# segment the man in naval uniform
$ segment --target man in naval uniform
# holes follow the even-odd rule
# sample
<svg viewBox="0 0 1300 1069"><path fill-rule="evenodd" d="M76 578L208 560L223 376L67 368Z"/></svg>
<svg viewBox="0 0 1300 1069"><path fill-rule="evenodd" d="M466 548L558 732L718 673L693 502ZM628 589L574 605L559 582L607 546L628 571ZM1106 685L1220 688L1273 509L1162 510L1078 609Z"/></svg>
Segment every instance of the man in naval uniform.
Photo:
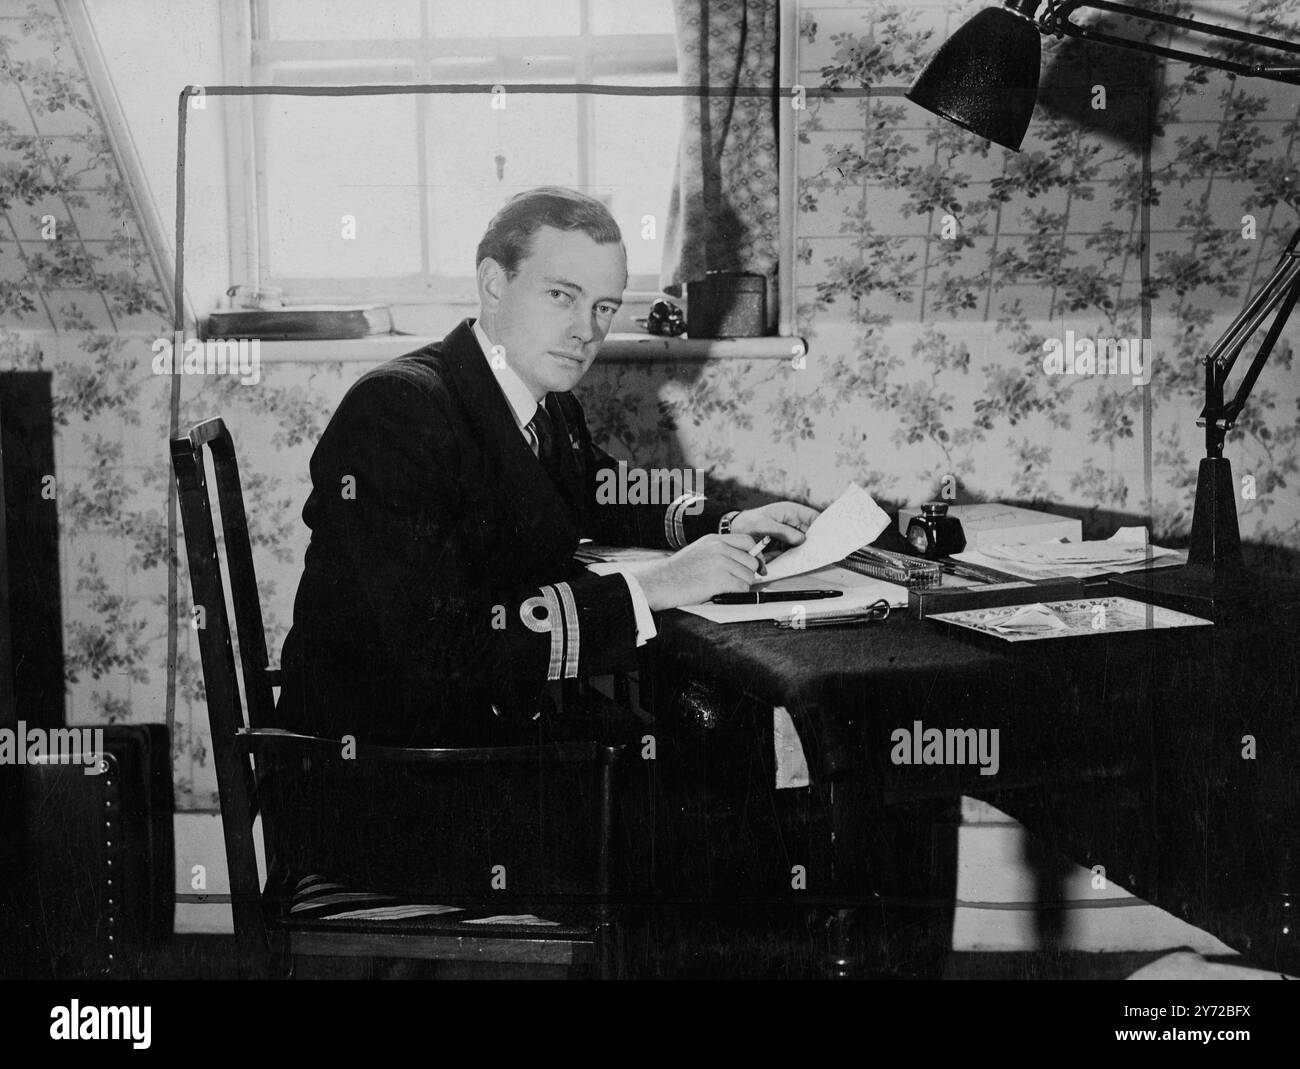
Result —
<svg viewBox="0 0 1300 1069"><path fill-rule="evenodd" d="M302 515L312 534L282 659L283 685L277 725L329 737L410 745L459 745L520 740L555 708L544 696L548 684L635 667L635 649L655 636L654 613L749 588L760 562L748 552L764 534L785 545L798 544L816 512L789 501L737 512L687 493L668 504L601 503L596 494L600 471L617 465L593 440L572 390L592 364L618 310L627 281L626 255L617 223L599 201L569 190L547 187L517 195L493 218L476 252L480 317L462 322L443 340L375 368L356 381L335 412L311 459L312 490ZM636 573L594 574L573 563L572 554L583 536L605 544L663 547L674 555Z"/></svg>

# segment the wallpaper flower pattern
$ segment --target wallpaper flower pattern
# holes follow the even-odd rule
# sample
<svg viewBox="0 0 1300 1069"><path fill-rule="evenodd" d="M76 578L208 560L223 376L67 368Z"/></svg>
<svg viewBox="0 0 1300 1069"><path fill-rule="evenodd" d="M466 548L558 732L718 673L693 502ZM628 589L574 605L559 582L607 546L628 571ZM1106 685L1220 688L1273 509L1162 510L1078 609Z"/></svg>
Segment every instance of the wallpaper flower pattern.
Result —
<svg viewBox="0 0 1300 1069"><path fill-rule="evenodd" d="M1175 63L1164 67L1112 48L1046 39L1040 102L1022 153L1006 151L927 114L901 97L940 41L985 3L861 3L854 6L801 4L799 79L808 89L808 107L798 115L798 287L800 331L811 341L806 368L779 361L687 367L599 365L584 386L591 415L631 454L690 459L723 483L828 502L852 478L892 505L913 504L954 486L959 500L1002 500L1062 509L1082 517L1088 536L1108 536L1119 522L1150 522L1155 537L1175 542L1188 532L1200 446L1195 419L1203 399L1200 357L1267 275L1300 219L1296 101L1290 88ZM1270 567L1292 568L1300 540L1300 407L1292 351L1300 327L1292 320L1229 440L1228 453L1242 487L1239 512L1249 555ZM1141 217L1144 199L1150 215L1151 419L1144 423L1144 391L1122 376L1049 376L1042 364L1048 339L1142 339ZM1253 0L1228 13L1268 34L1295 39L1300 20L1298 0ZM1161 9L1214 21L1203 5L1162 1ZM1146 431L1150 431L1151 505L1147 507ZM1142 179L1143 144L1149 144L1149 183ZM1150 24L1123 32L1161 36Z"/></svg>
<svg viewBox="0 0 1300 1069"><path fill-rule="evenodd" d="M827 503L853 478L890 506L931 498L951 475L962 497L1051 504L1083 515L1090 535L1108 535L1121 517L1138 523L1146 512L1143 391L1124 380L1045 375L1042 342L1051 337L1135 337L1141 333L1140 201L1150 202L1153 366L1150 434L1154 529L1161 539L1186 534L1197 467L1198 358L1268 273L1300 215L1295 146L1300 129L1294 91L1173 64L1144 91L1129 86L1141 63L1048 42L1044 94L1022 154L991 147L922 113L899 96L937 43L982 3L801 5L799 61L809 106L799 113L798 289L800 328L812 345L805 367L781 360L598 362L579 391L596 434L615 452L647 464L704 467L710 493L751 501L761 493ZM51 0L0 13L0 369L46 368L54 374L68 722L162 721L166 717L167 378L150 373L151 343L168 332L162 292L142 256L140 232L62 19ZM220 413L239 447L272 656L284 638L307 535L300 518L311 448L344 391L370 365L266 362L257 389L216 377L184 379L181 426ZM1228 448L1237 475L1254 477L1254 497L1238 501L1244 537L1275 568L1300 548L1300 406L1291 350L1298 328L1292 324L1260 381ZM174 736L178 806L202 810L216 805L196 647L182 626ZM1300 0L1254 0L1240 7L1256 27L1293 37L1300 26ZM1149 192L1140 181L1145 98L1155 123ZM181 625L190 618L184 562L177 571ZM1090 108L1094 84L1110 89L1105 111ZM1243 237L1243 216L1256 220L1256 237Z"/></svg>
<svg viewBox="0 0 1300 1069"><path fill-rule="evenodd" d="M142 235L61 14L49 0L0 17L0 205L5 233L0 234L0 370L47 370L53 373L67 718L69 723L162 722L166 719L169 465L167 455L170 378L152 374L153 341L171 335L164 297L143 253ZM300 514L308 455L345 387L369 365L271 365L258 389L243 388L234 377L183 377L180 427L220 413L232 428L243 465L244 490L272 647L278 656L305 542ZM181 627L173 739L177 807L184 809L217 808L197 644L192 642L188 571L182 559L176 572Z"/></svg>

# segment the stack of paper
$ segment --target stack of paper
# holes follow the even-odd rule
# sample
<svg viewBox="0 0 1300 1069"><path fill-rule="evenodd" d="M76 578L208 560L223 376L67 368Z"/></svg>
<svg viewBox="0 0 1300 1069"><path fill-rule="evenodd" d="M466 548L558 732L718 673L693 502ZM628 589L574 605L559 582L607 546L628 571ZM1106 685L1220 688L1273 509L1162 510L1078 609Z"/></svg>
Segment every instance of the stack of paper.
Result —
<svg viewBox="0 0 1300 1069"><path fill-rule="evenodd" d="M953 555L954 559L991 568L1028 579L1048 579L1094 576L1146 567L1153 561L1163 564L1176 564L1182 556L1179 552L1148 544L1146 528L1141 527L1121 527L1110 539L1087 542L1068 542L1057 540L1036 543L988 545L981 551L969 551Z"/></svg>
<svg viewBox="0 0 1300 1069"><path fill-rule="evenodd" d="M671 551L641 547L618 547L598 544L589 541L581 544L574 554L574 559L596 574L605 575L621 572L635 573L671 556Z"/></svg>

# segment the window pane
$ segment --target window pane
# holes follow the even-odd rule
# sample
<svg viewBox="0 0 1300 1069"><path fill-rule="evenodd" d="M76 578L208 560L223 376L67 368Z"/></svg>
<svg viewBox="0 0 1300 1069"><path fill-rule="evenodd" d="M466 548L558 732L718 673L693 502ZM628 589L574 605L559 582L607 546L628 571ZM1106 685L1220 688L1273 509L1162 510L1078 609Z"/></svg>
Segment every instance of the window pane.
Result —
<svg viewBox="0 0 1300 1069"><path fill-rule="evenodd" d="M432 32L439 37L480 37L503 36L529 37L579 34L579 0L437 0L430 5Z"/></svg>
<svg viewBox="0 0 1300 1069"><path fill-rule="evenodd" d="M327 40L417 38L421 35L420 0L373 0L360 6L353 0L269 0L269 28L271 38L287 40Z"/></svg>
<svg viewBox="0 0 1300 1069"><path fill-rule="evenodd" d="M265 103L264 277L356 279L411 275L470 280L474 270L474 252L487 221L513 193L546 183L584 188L609 205L624 232L632 275L658 275L683 104L678 97L618 97L520 93L507 87L506 108L492 109L490 95L294 100ZM370 0L365 4L335 0L266 0L273 36L289 40L356 40L394 37L419 43L422 12L431 38L452 50L426 66L395 57L284 58L253 71L253 80L312 84L422 81L527 82L568 86L579 80L657 86L676 82L672 0L418 0ZM587 57L562 37L579 35L585 10L590 34L663 35L613 52L598 43ZM461 38L515 38L498 57L492 44L472 49ZM356 238L345 241L339 231L347 214L356 218Z"/></svg>
<svg viewBox="0 0 1300 1069"><path fill-rule="evenodd" d="M429 97L429 149L427 163L432 222L430 259L433 272L466 277L474 272L474 253L487 222L512 194L542 184L576 185L578 179L576 96L572 95L510 94L505 109L495 112L485 98L449 96ZM499 180L496 156L504 157Z"/></svg>
<svg viewBox="0 0 1300 1069"><path fill-rule="evenodd" d="M393 276L421 271L418 187L416 183L415 97L266 100L265 106L266 203L264 207L269 246L264 255L263 272L267 276L336 277ZM355 238L345 237L346 215L355 218Z"/></svg>
<svg viewBox="0 0 1300 1069"><path fill-rule="evenodd" d="M610 207L623 230L631 274L658 273L661 266L664 231L677 155L682 103L677 97L619 97L597 96L592 98L592 191L611 194ZM645 85L664 84L664 76L612 79L619 84ZM646 216L654 217L648 226Z"/></svg>
<svg viewBox="0 0 1300 1069"><path fill-rule="evenodd" d="M600 34L673 34L675 30L671 0L589 0L591 13L591 33Z"/></svg>

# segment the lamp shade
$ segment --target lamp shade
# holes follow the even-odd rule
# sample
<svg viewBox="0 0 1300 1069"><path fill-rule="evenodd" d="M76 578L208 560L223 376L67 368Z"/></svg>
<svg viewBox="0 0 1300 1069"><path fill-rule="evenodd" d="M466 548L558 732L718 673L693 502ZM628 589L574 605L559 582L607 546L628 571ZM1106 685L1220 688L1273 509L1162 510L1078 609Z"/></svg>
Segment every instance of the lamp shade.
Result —
<svg viewBox="0 0 1300 1069"><path fill-rule="evenodd" d="M1029 124L1037 96L1041 55L1040 30L1029 16L1003 7L983 10L955 32L936 53L906 97L939 116L997 144L1018 151Z"/></svg>

